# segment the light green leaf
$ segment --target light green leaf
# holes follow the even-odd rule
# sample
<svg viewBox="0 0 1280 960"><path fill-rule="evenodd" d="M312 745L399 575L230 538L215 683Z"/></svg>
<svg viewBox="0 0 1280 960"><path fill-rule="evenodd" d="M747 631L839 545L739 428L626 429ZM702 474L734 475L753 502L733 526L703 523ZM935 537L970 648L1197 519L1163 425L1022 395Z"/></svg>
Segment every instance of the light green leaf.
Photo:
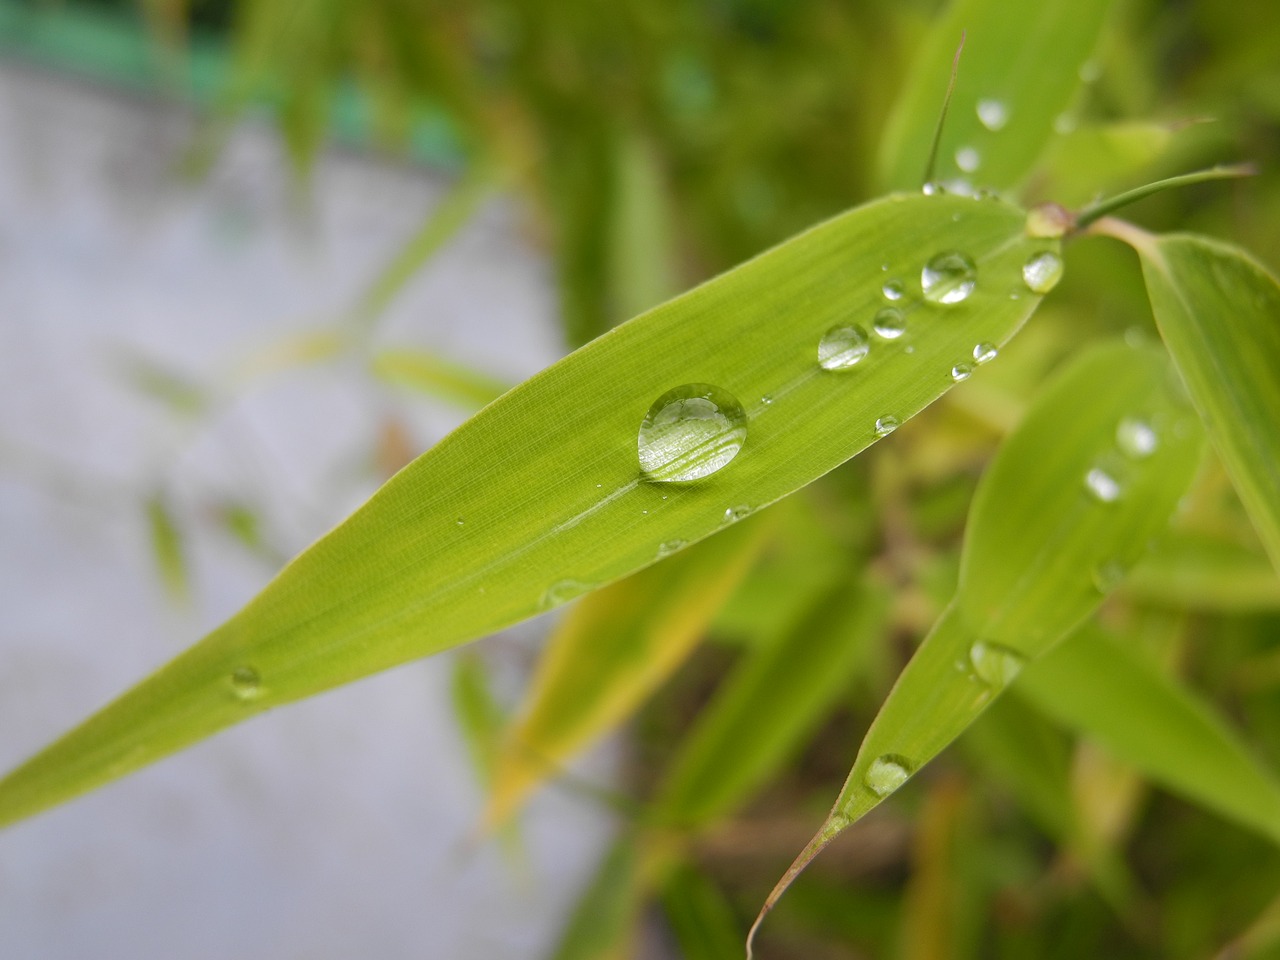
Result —
<svg viewBox="0 0 1280 960"><path fill-rule="evenodd" d="M1242 612L1280 609L1280 577L1262 553L1224 540L1185 534L1166 538L1129 572L1122 587L1125 595L1146 602L1192 609L1225 612Z"/></svg>
<svg viewBox="0 0 1280 960"><path fill-rule="evenodd" d="M188 568L183 543L183 534L174 517L167 501L160 493L147 498L145 509L152 550L158 570L169 594L179 602L189 599L190 587Z"/></svg>
<svg viewBox="0 0 1280 960"><path fill-rule="evenodd" d="M1112 221L1110 232L1133 245L1141 257L1146 284L1159 329L1210 432L1222 460L1276 568L1280 570L1280 403L1280 285L1264 267L1238 248L1210 239L1186 234L1153 236L1130 226Z"/></svg>
<svg viewBox="0 0 1280 960"><path fill-rule="evenodd" d="M451 676L450 693L453 709L479 781L486 786L492 782L497 764L500 743L506 719L501 706L491 692L487 667L483 659L470 651L459 654L454 662Z"/></svg>
<svg viewBox="0 0 1280 960"><path fill-rule="evenodd" d="M975 496L962 556L960 583L955 597L899 677L862 743L849 777L824 825L770 896L766 911L800 870L839 833L874 808L964 730L990 704L1026 661L1040 655L1092 614L1124 569L1140 556L1150 538L1162 528L1192 478L1202 450L1195 415L1177 393L1164 351L1112 344L1089 349L1047 388L989 465ZM1122 426L1136 416L1152 428L1159 442L1136 454ZM1106 484L1094 472L1105 470Z"/></svg>
<svg viewBox="0 0 1280 960"><path fill-rule="evenodd" d="M518 719L507 731L495 763L492 794L484 819L490 825L501 824L546 777L556 775L568 760L620 724L682 664L702 638L709 622L751 567L773 527L768 516L753 517L707 541L585 598L567 615L543 654Z"/></svg>
<svg viewBox="0 0 1280 960"><path fill-rule="evenodd" d="M996 200L898 195L849 211L612 331L501 397L390 480L363 508L291 563L248 606L195 647L0 782L0 825L111 780L256 713L500 629L651 564L673 541L695 542L808 483L871 444L951 387L953 365L972 361L976 344L1004 345L1040 301L1023 286L1022 268L1029 258L1058 245L1025 237L1023 211ZM638 469L637 433L651 405L675 386L713 384L742 402L746 437L734 461L696 482L656 482ZM896 278L904 283L905 336L870 343L870 353L851 370L831 371L818 366L818 342L834 325L869 325L885 303L881 285ZM953 304L922 299L920 277L927 260L944 251L958 251L973 260L978 278L970 296L955 283L938 287Z"/></svg>
<svg viewBox="0 0 1280 960"><path fill-rule="evenodd" d="M889 120L882 142L879 164L882 181L889 189L916 188L921 184L957 46L966 35L956 84L941 139L934 179L943 182L958 180L1002 190L1016 186L1027 174L1051 137L1055 119L1067 108L1080 84L1079 72L1098 43L1110 0L1045 0L1013 6L1003 0L956 0L936 22L919 50L905 88ZM967 166L976 158L976 168L963 170L957 158Z"/></svg>
<svg viewBox="0 0 1280 960"><path fill-rule="evenodd" d="M391 348L380 351L371 358L370 371L378 378L389 383L409 388L427 395L444 399L473 410L487 405L507 390L510 386L494 378L456 363L444 360L426 351L407 348Z"/></svg>
<svg viewBox="0 0 1280 960"><path fill-rule="evenodd" d="M658 821L700 827L732 811L758 789L827 715L886 626L888 603L883 587L842 582L819 599L806 617L786 636L761 649L753 649L704 710L674 759L656 802Z"/></svg>
<svg viewBox="0 0 1280 960"><path fill-rule="evenodd" d="M615 841L586 887L566 926L559 943L552 956L552 960L623 960L630 955L630 947L645 891L643 860L636 835L624 834Z"/></svg>
<svg viewBox="0 0 1280 960"><path fill-rule="evenodd" d="M1017 692L1055 720L1099 742L1112 754L1173 791L1280 843L1280 780L1254 758L1222 717L1191 691L1091 623L1025 670L1017 685Z"/></svg>

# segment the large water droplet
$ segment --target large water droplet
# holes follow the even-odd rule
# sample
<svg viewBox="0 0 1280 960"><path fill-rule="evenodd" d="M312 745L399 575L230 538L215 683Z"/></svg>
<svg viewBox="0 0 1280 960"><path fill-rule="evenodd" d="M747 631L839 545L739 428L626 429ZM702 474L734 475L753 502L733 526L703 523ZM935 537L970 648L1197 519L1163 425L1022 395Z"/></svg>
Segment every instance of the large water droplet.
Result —
<svg viewBox="0 0 1280 960"><path fill-rule="evenodd" d="M886 754L875 759L869 767L864 779L866 785L877 797L885 797L899 789L909 778L911 773L908 761L898 755Z"/></svg>
<svg viewBox="0 0 1280 960"><path fill-rule="evenodd" d="M873 321L873 332L882 339L893 340L901 337L906 330L906 321L902 311L892 307L886 307L877 312Z"/></svg>
<svg viewBox="0 0 1280 960"><path fill-rule="evenodd" d="M885 282L882 287L882 293L886 300L897 301L902 299L905 294L905 288L901 280L894 279Z"/></svg>
<svg viewBox="0 0 1280 960"><path fill-rule="evenodd" d="M887 436L896 430L900 426L900 421L895 416L887 415L877 419L874 427L876 436L881 437Z"/></svg>
<svg viewBox="0 0 1280 960"><path fill-rule="evenodd" d="M969 657L974 673L980 681L993 688L1003 688L1017 676L1025 664L1025 658L1019 653L1007 647L978 640L970 647Z"/></svg>
<svg viewBox="0 0 1280 960"><path fill-rule="evenodd" d="M1119 423L1116 433L1117 444L1123 453L1134 459L1143 459L1154 453L1158 445L1158 438L1156 432L1147 422L1134 418L1125 418Z"/></svg>
<svg viewBox="0 0 1280 960"><path fill-rule="evenodd" d="M1044 251L1033 255L1023 266L1023 278L1026 285L1033 293L1046 294L1058 284L1063 272L1062 259L1052 251Z"/></svg>
<svg viewBox="0 0 1280 960"><path fill-rule="evenodd" d="M994 344L987 342L982 342L975 345L972 352L973 359L977 364L982 365L996 358L998 352L997 348Z"/></svg>
<svg viewBox="0 0 1280 960"><path fill-rule="evenodd" d="M967 379L971 376L973 369L970 364L962 362L953 366L951 370L951 379L955 382L960 382Z"/></svg>
<svg viewBox="0 0 1280 960"><path fill-rule="evenodd" d="M978 101L976 105L976 113L983 126L992 131L999 131L1008 123L1008 110L1004 102L993 98L986 98Z"/></svg>
<svg viewBox="0 0 1280 960"><path fill-rule="evenodd" d="M241 666L234 669L230 677L231 688L235 697L242 701L251 701L260 698L264 692L259 673L252 666Z"/></svg>
<svg viewBox="0 0 1280 960"><path fill-rule="evenodd" d="M818 357L820 365L826 370L837 371L846 370L854 366L868 354L870 345L867 333L861 326L854 324L839 324L828 330L821 339L818 348Z"/></svg>
<svg viewBox="0 0 1280 960"><path fill-rule="evenodd" d="M951 251L936 255L927 262L922 270L921 280L923 295L929 302L945 305L955 305L967 299L974 289L977 272L973 260L961 252Z"/></svg>
<svg viewBox="0 0 1280 960"><path fill-rule="evenodd" d="M955 162L957 167L962 171L966 173L971 173L977 170L981 162L981 156L979 152L976 148L970 146L966 146L957 150L955 154Z"/></svg>
<svg viewBox="0 0 1280 960"><path fill-rule="evenodd" d="M657 481L685 481L703 478L723 468L738 454L747 436L747 419L741 404L727 391L709 384L686 384L665 393L654 402L641 424L638 436L638 452L640 468L649 479Z"/></svg>
<svg viewBox="0 0 1280 960"><path fill-rule="evenodd" d="M1098 501L1104 503L1112 503L1119 499L1122 493L1122 487L1119 481L1110 474L1100 467L1094 467L1086 473L1084 482L1087 490Z"/></svg>

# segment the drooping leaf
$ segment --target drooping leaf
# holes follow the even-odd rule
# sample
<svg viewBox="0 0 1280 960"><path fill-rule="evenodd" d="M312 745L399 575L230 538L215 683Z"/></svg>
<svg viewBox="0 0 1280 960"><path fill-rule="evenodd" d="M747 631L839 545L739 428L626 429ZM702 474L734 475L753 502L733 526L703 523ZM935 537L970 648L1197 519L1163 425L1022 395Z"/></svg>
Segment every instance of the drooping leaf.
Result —
<svg viewBox="0 0 1280 960"><path fill-rule="evenodd" d="M906 86L890 118L882 141L879 164L882 181L890 190L920 187L956 49L964 33L965 43L941 141L934 179L945 183L958 180L1002 190L1012 188L1024 178L1050 138L1056 117L1067 107L1080 84L1079 71L1096 48L1111 0L1051 0L1012 7L1002 0L956 0L936 22L918 52Z"/></svg>
<svg viewBox="0 0 1280 960"><path fill-rule="evenodd" d="M1154 313L1162 335L1203 418L1224 464L1276 568L1280 570L1280 411L1280 286L1274 276L1245 252L1219 241L1187 234L1154 236L1125 225L1116 233L1138 251Z"/></svg>
<svg viewBox="0 0 1280 960"><path fill-rule="evenodd" d="M881 587L844 581L826 592L789 634L761 649L752 649L702 713L674 759L655 803L658 821L690 827L704 825L728 813L748 799L821 722L844 691L859 663L864 663L886 623L889 603Z"/></svg>
<svg viewBox="0 0 1280 960"><path fill-rule="evenodd" d="M519 716L507 731L494 766L493 788L485 819L488 824L503 823L541 781L558 773L570 758L619 725L683 663L703 635L712 617L749 570L773 526L767 515L749 518L720 535L584 598L565 618L542 657Z"/></svg>
<svg viewBox="0 0 1280 960"><path fill-rule="evenodd" d="M1090 623L1026 670L1018 683L1018 692L1054 719L1092 738L1155 781L1217 813L1257 831L1280 844L1280 778L1260 765L1221 716L1184 686L1162 674L1151 663Z"/></svg>
<svg viewBox="0 0 1280 960"><path fill-rule="evenodd" d="M975 497L963 550L960 583L954 599L904 669L864 739L848 779L824 825L769 898L766 911L800 870L833 838L891 794L963 731L1010 682L1024 663L1044 653L1091 614L1152 537L1162 528L1191 479L1202 449L1196 418L1175 389L1167 359L1162 350L1110 344L1089 349L1047 388L989 465ZM1155 444L1132 445L1129 426L1135 417L1156 436Z"/></svg>
<svg viewBox="0 0 1280 960"><path fill-rule="evenodd" d="M1057 242L1027 238L1022 210L995 200L897 195L854 209L623 325L504 395L389 481L364 507L286 567L246 608L185 654L0 782L0 823L6 823L87 790L269 708L495 631L653 563L664 543L697 541L820 476L906 420L953 385L952 368L972 361L978 344L1004 345L1041 299L1023 286L1022 269L1030 257L1056 251ZM728 465L693 482L660 482L639 469L637 432L654 400L683 385L700 395L713 389L729 411L714 456L741 440L741 451ZM886 303L881 286L900 279L905 336L868 343L869 353L848 370L819 367L818 343L833 326L856 342ZM921 271L938 253L947 253L931 275L931 299L922 298ZM714 465L695 448L686 452L700 470ZM655 438L646 451L662 460L669 448ZM969 292L966 260L972 261L977 279Z"/></svg>

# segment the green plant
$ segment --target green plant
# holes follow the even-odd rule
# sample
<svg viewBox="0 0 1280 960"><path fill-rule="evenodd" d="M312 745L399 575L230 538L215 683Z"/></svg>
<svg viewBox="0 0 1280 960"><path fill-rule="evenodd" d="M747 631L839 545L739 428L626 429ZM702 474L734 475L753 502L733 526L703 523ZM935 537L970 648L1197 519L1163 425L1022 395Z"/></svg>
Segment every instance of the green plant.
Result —
<svg viewBox="0 0 1280 960"><path fill-rule="evenodd" d="M1109 216L1120 202L1087 203L1069 169L1100 142L1123 140L1144 166L1168 143L1150 129L1135 149L1116 129L1078 138L1055 130L1102 31L1108 3L1046 3L1019 19L1000 3L963 0L934 25L887 126L871 180L892 193L835 217L606 333L494 402L391 480L363 509L293 562L246 609L194 648L0 782L0 824L32 814L262 711L420 655L434 654L590 592L560 626L525 710L488 754L495 826L572 752L623 720L681 664L713 623L745 638L742 659L679 747L567 933L562 956L590 956L623 940L644 898L656 892L694 917L674 922L690 943L734 916L696 867L692 839L722 820L763 783L856 681L879 693L891 636L927 634L877 712L834 807L769 902L833 839L892 794L982 715L974 751L1121 916L1133 914L1136 886L1103 816L1072 799L1072 778L1096 789L1099 778L1072 772L1057 724L1089 735L1142 775L1271 840L1280 842L1280 783L1217 711L1183 685L1175 668L1193 636L1184 612L1210 609L1219 628L1243 602L1240 665L1274 663L1268 624L1248 617L1277 606L1280 523L1280 292L1272 275L1238 249L1187 234L1151 234ZM603 123L573 70L559 89L519 55L511 57L512 95L530 125L494 127L500 110L470 87L468 71L423 82L467 123L486 156L415 245L419 260L440 244L494 176L529 176L556 223L569 339L583 340L607 327L612 313L656 301L673 281L663 257L637 254L630 240L668 249L639 194L670 205L655 181L650 103L622 98L640 120L619 131ZM1088 295L1013 340L1063 275L1064 245L1085 258L1099 236L1123 240L1138 252L1161 338L1126 344L1090 321ZM332 76L321 57L312 74L289 75L285 126L303 158L319 131L314 87ZM959 28L970 37L939 155L940 185L916 193ZM284 64L280 3L249 6L245 41L254 70ZM945 838L962 815L953 795L937 789L921 817ZM428 364L434 387L481 402L492 386ZM357 310L364 327L416 258L409 255ZM835 469L881 439L888 449L866 473ZM547 30L572 34L598 22L569 6ZM885 439L945 393L954 400L922 424ZM981 464L962 548L954 533ZM685 196L715 191L685 168ZM492 741L496 724L482 705L470 712ZM155 512L157 541L170 544L161 503ZM1104 160L1098 182L1132 170ZM709 215L699 226L711 236L732 235ZM741 258L727 239L707 260ZM1036 383L1065 356L1064 370L1043 390ZM1248 576L1259 586L1242 602L1233 588ZM803 488L802 499L748 516ZM406 371L384 352L374 369ZM959 476L959 509L944 480ZM1240 574L1219 576L1227 552ZM1258 869L1277 873L1274 851Z"/></svg>

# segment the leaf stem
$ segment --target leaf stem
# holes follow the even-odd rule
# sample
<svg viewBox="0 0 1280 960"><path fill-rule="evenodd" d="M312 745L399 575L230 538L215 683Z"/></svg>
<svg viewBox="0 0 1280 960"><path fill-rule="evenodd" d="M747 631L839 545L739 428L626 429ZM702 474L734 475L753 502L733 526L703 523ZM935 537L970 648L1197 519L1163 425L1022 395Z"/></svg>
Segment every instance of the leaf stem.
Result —
<svg viewBox="0 0 1280 960"><path fill-rule="evenodd" d="M1226 166L1218 166L1153 182L1100 201L1085 208L1075 218L1074 229L1080 231L1116 210L1154 194L1169 189L1214 180L1237 178L1256 175L1258 171L1252 163Z"/></svg>

